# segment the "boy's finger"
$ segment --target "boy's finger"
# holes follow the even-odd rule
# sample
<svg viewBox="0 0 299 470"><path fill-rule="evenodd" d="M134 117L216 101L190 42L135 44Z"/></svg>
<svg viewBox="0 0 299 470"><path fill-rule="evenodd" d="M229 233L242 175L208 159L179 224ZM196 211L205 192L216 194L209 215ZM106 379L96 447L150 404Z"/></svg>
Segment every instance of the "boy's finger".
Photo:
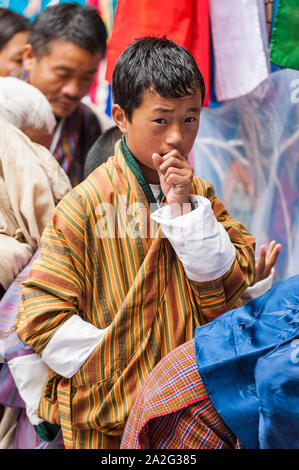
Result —
<svg viewBox="0 0 299 470"><path fill-rule="evenodd" d="M186 161L187 159L176 149L174 149L169 152L163 155L163 160L165 161L172 157L174 157L182 161Z"/></svg>
<svg viewBox="0 0 299 470"><path fill-rule="evenodd" d="M158 154L157 153L153 153L152 156L152 158L155 168L160 176L161 173L160 168L160 167L163 162L163 161L162 157Z"/></svg>
<svg viewBox="0 0 299 470"><path fill-rule="evenodd" d="M162 171L163 174L165 179L166 179L172 174L177 174L185 178L187 185L187 178L191 182L193 178L193 171L192 173L189 169L183 168L170 167L164 172Z"/></svg>
<svg viewBox="0 0 299 470"><path fill-rule="evenodd" d="M179 185L182 187L186 187L186 177L179 174L177 174L173 172L169 176L165 178L165 181L167 185Z"/></svg>
<svg viewBox="0 0 299 470"><path fill-rule="evenodd" d="M174 167L184 169L182 168L186 168L186 161L183 161L173 156L169 158L160 165L160 169L163 173L164 172L170 167Z"/></svg>

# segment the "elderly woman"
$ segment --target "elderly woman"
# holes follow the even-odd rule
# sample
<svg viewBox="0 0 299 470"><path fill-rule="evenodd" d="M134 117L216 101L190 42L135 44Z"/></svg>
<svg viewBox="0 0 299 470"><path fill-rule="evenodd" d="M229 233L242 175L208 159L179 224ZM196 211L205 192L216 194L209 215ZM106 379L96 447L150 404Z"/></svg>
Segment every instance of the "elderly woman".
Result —
<svg viewBox="0 0 299 470"><path fill-rule="evenodd" d="M0 373L0 404L6 406L0 425L0 448L9 448L15 446L14 442L17 425L21 419L29 434L34 435L25 412L27 395L22 394L29 381L32 387L30 391L31 397L38 394L40 384L34 381L29 372L35 369L42 382L42 374L46 372L38 357L18 340L13 328L16 317L20 295L20 284L29 271L30 266L38 250L41 235L50 217L55 206L64 195L72 188L67 176L56 160L46 148L40 144L48 145L55 125L55 119L50 105L44 95L32 86L22 81L9 77L0 79L0 252L0 288L2 292L0 304L0 339L4 345L5 361Z"/></svg>
<svg viewBox="0 0 299 470"><path fill-rule="evenodd" d="M27 41L30 24L26 18L6 8L0 8L0 76L8 76L17 68L22 65L22 56L24 47Z"/></svg>
<svg viewBox="0 0 299 470"><path fill-rule="evenodd" d="M22 81L9 77L0 79L0 198L1 202L0 211L0 285L3 293L32 256L38 245L41 233L47 222L56 204L70 186L69 180L55 159L40 143L49 144L55 124L55 119L50 105L42 93L32 86Z"/></svg>

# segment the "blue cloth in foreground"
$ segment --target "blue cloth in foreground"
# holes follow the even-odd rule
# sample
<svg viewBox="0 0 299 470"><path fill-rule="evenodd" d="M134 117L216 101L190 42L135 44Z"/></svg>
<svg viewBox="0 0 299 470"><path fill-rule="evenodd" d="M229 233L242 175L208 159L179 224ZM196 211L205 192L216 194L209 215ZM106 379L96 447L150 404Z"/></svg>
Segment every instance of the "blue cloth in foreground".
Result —
<svg viewBox="0 0 299 470"><path fill-rule="evenodd" d="M210 398L216 409L227 425L235 434L246 448L299 448L299 285L299 274L271 288L267 293L243 306L228 312L209 323L195 329L195 348L199 371Z"/></svg>

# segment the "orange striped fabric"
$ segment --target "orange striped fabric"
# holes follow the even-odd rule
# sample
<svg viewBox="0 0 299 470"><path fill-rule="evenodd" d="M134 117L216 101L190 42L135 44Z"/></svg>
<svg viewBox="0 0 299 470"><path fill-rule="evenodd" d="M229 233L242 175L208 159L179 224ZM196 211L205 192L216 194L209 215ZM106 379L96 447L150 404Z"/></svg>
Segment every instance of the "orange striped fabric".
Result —
<svg viewBox="0 0 299 470"><path fill-rule="evenodd" d="M243 225L231 218L215 195L211 185L195 177L192 192L209 198L216 216L223 224L236 248L237 256L233 265L223 277L214 281L202 283L190 281L168 240L161 235L161 229L151 222L149 204L143 191L117 144L115 155L90 175L85 181L68 193L55 209L52 219L42 235L40 257L34 262L28 279L22 286L22 302L15 328L20 338L40 355L59 327L75 313L101 330L109 326L105 336L79 371L69 380L50 371L40 404L39 415L50 422L61 424L66 448L118 448L132 404L145 379L156 364L169 352L192 338L196 327L240 304L240 296L253 279L254 263L254 240ZM142 236L136 236L143 228Z"/></svg>

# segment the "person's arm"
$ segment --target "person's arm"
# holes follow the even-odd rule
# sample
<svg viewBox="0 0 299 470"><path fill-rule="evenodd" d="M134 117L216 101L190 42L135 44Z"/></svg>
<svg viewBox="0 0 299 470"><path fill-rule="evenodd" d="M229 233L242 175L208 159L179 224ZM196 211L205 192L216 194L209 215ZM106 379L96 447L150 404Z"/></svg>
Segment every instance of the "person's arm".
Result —
<svg viewBox="0 0 299 470"><path fill-rule="evenodd" d="M217 198L211 185L205 184L202 196L190 196L190 189L193 176L193 170L188 161L175 150L162 158L158 154L153 154L153 160L160 177L161 188L167 200L168 205L152 214L152 218L160 224L162 232L169 240L182 263L193 290L196 299L204 316L208 319L212 319L230 309L240 305L240 298L245 289L253 282L255 240L241 223L231 218L222 203Z"/></svg>
<svg viewBox="0 0 299 470"><path fill-rule="evenodd" d="M79 312L84 312L84 304L85 280L84 276L85 258L84 232L83 227L84 211L79 199L72 191L57 206L52 217L43 234L41 241L40 256L33 264L28 279L21 285L22 299L15 327L18 335L24 343L32 347L47 365L59 375L70 378L78 371L99 343L105 334L105 328L99 329L81 317Z"/></svg>

